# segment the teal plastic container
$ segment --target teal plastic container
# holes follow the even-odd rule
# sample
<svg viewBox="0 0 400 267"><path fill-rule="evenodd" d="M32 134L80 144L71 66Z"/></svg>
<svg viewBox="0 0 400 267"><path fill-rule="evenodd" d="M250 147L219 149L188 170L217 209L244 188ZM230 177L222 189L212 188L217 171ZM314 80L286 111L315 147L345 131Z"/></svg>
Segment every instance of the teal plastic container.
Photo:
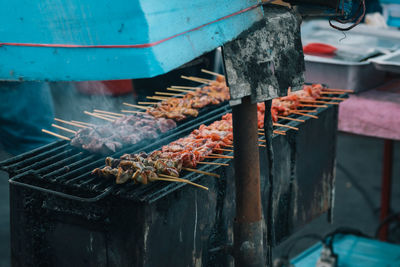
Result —
<svg viewBox="0 0 400 267"><path fill-rule="evenodd" d="M351 235L343 235L335 237L333 246L335 254L338 254L338 267L400 267L400 246L398 245L382 242L376 240L359 237ZM296 267L305 267L316 266L317 261L320 256L322 247L321 243L319 243L302 253L291 261Z"/></svg>

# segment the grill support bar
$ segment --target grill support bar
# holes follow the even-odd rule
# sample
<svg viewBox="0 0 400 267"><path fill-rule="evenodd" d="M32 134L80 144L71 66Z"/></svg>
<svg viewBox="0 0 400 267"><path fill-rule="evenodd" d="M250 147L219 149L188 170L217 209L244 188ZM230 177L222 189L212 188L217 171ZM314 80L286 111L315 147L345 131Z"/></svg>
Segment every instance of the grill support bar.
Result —
<svg viewBox="0 0 400 267"><path fill-rule="evenodd" d="M249 96L242 98L242 104L233 107L232 113L233 117L234 147L234 155L236 198L236 216L234 234L234 248L235 266L264 266L263 245L262 217L261 204L260 181L260 172L258 142L258 137L257 104L252 104Z"/></svg>

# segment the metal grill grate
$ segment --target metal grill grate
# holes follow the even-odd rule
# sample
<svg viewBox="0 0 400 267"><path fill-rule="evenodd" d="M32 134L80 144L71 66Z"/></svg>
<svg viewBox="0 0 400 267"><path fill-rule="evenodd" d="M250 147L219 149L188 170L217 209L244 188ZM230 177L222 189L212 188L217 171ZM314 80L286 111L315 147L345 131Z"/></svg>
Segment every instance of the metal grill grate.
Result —
<svg viewBox="0 0 400 267"><path fill-rule="evenodd" d="M10 183L27 186L42 191L84 201L94 201L109 194L138 201L153 201L183 186L183 183L169 183L157 182L146 185L136 185L132 183L118 185L112 180L107 180L90 174L93 169L105 165L103 156L90 153L70 146L68 141L58 141L0 163L0 168L10 173ZM137 153L141 151L150 152L168 143L188 134L202 124L207 124L220 119L222 115L229 112L229 107L225 105L201 115L193 120L184 122L171 132L164 134L157 139L127 147L110 156L117 158L126 153ZM205 171L214 172L221 171L218 165L203 165L198 168ZM203 176L201 174L184 172L182 177L189 180L194 181ZM301 122L285 120L280 120L279 123L297 127L302 124ZM293 114L289 116L307 121L311 118ZM218 159L217 162L229 162L229 159ZM318 108L318 113L323 112L326 108ZM282 128L278 130L288 130Z"/></svg>

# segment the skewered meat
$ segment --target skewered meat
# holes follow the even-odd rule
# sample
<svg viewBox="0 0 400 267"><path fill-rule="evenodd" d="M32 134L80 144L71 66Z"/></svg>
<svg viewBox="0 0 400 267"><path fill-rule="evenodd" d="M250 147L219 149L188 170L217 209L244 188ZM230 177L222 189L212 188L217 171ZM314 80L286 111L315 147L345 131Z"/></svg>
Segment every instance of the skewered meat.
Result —
<svg viewBox="0 0 400 267"><path fill-rule="evenodd" d="M91 152L106 153L115 152L123 147L123 145L130 145L135 144L145 139L156 139L160 134L176 127L176 123L172 120L163 118L155 118L152 116L145 114L136 114L122 117L117 119L112 123L99 126L84 128L77 132L71 142L72 146L80 147Z"/></svg>
<svg viewBox="0 0 400 267"><path fill-rule="evenodd" d="M174 98L172 97L166 100L161 101L154 107L148 109L147 113L152 115L158 118L164 117L165 118L173 119L176 121L180 121L189 117L198 117L198 109L202 108L209 105L217 105L225 101L230 99L229 89L226 85L225 80L222 76L218 76L216 81L213 82L209 85L204 86L193 91L188 92L181 98Z"/></svg>
<svg viewBox="0 0 400 267"><path fill-rule="evenodd" d="M321 84L314 84L312 85L304 85L302 90L294 92L289 92L288 96L277 98L272 100L271 113L272 118L273 122L278 122L278 116L286 116L290 115L290 110L295 110L299 107L301 100L309 100L313 101L320 97L323 87ZM258 103L257 107L258 111L258 127L263 129L264 125L264 121L265 107L264 103Z"/></svg>
<svg viewBox="0 0 400 267"><path fill-rule="evenodd" d="M198 162L203 160L204 158L212 153L222 153L217 149L232 144L233 139L232 128L232 118L231 114L227 114L222 117L222 120L214 122L208 126L202 125L187 136L179 139L149 154L143 152L135 154L125 154L118 159L106 157L106 166L102 169L96 168L92 173L104 178L114 177L117 184L121 184L131 180L136 183L140 183L145 184L157 179L158 175L163 174L175 177L179 177L179 173L186 167L195 168Z"/></svg>

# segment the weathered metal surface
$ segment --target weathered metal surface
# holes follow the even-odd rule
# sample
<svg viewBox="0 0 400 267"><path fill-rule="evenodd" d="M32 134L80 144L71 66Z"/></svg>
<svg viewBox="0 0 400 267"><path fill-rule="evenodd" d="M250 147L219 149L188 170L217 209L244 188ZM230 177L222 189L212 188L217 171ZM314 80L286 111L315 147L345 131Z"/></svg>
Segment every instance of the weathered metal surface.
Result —
<svg viewBox="0 0 400 267"><path fill-rule="evenodd" d="M39 1L17 0L2 6L0 13L0 43L6 43L93 46L151 44L217 20L257 4L258 0L202 0L194 1L118 0L85 1L77 0ZM262 17L262 8L258 7L248 11L205 26L153 46L138 48L91 48L10 46L6 45L0 46L0 80L49 80L53 81L68 80L109 80L151 77L167 72L184 64L201 55L218 47L231 40Z"/></svg>
<svg viewBox="0 0 400 267"><path fill-rule="evenodd" d="M236 192L236 210L234 240L234 248L235 266L265 266L263 252L261 201L260 184L260 172L258 142L258 131L257 104L252 104L250 97L245 97L240 105L233 107L232 115L233 117L234 151L235 180Z"/></svg>
<svg viewBox="0 0 400 267"><path fill-rule="evenodd" d="M286 95L288 86L295 90L300 89L304 81L304 61L300 33L300 20L295 13L284 7L266 6L264 10L265 15L263 20L256 22L253 26L243 33L235 40L224 45L223 49L224 55L226 73L230 87L231 99L231 104L240 103L240 98L250 95L253 102L258 102Z"/></svg>

